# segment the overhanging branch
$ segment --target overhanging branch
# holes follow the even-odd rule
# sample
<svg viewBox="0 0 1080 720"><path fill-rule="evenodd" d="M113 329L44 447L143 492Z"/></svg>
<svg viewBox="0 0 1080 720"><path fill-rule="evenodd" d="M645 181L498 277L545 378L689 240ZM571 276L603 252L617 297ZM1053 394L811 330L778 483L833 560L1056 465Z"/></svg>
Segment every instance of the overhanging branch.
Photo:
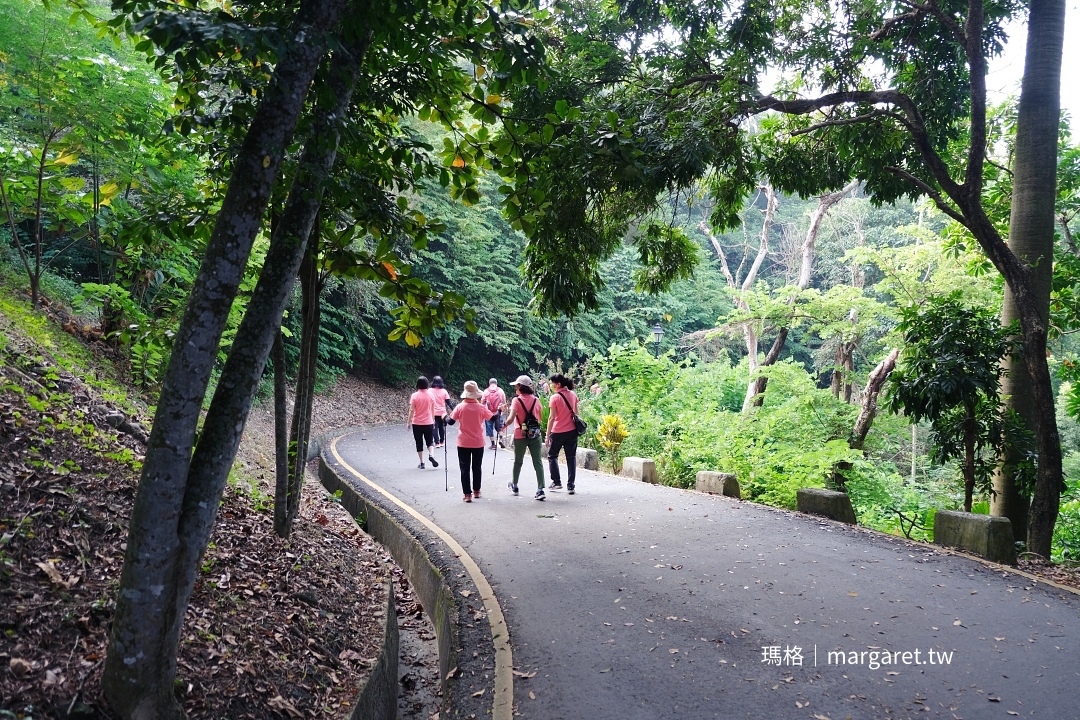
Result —
<svg viewBox="0 0 1080 720"><path fill-rule="evenodd" d="M885 170L915 185L927 196L932 200L939 209L964 226L970 229L970 225L962 213L947 202L940 192L920 178L905 170L888 165Z"/></svg>

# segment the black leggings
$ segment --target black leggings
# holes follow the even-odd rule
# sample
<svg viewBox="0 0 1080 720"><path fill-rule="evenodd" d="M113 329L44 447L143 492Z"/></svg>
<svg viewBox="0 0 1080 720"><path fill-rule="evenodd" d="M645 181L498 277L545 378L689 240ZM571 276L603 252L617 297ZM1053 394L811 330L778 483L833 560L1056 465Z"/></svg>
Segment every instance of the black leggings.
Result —
<svg viewBox="0 0 1080 720"><path fill-rule="evenodd" d="M433 433L434 445L445 444L446 434L446 417L437 415L434 418L434 426Z"/></svg>
<svg viewBox="0 0 1080 720"><path fill-rule="evenodd" d="M484 448L469 448L457 447L463 494L467 495L481 490L482 464L484 453ZM470 487L470 465L472 472L472 484Z"/></svg>
<svg viewBox="0 0 1080 720"><path fill-rule="evenodd" d="M554 432L549 435L549 448L548 453L550 477L553 483L560 482L560 472L558 462L558 457L560 450L564 450L567 464L567 481L569 487L574 487L576 479L576 454L578 443L578 435L576 430L562 432Z"/></svg>
<svg viewBox="0 0 1080 720"><path fill-rule="evenodd" d="M423 425L413 424L412 428L417 452L423 452L424 448L424 443L426 440L426 446L430 448L434 445L433 436L433 424Z"/></svg>

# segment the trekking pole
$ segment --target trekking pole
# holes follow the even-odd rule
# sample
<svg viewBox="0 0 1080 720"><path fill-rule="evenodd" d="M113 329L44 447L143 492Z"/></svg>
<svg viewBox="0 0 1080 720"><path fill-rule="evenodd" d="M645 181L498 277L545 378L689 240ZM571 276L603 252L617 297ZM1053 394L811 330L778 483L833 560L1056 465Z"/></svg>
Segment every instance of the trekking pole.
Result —
<svg viewBox="0 0 1080 720"><path fill-rule="evenodd" d="M444 491L448 493L448 468L447 459L448 455L447 446L447 426L444 426L443 435L444 463Z"/></svg>

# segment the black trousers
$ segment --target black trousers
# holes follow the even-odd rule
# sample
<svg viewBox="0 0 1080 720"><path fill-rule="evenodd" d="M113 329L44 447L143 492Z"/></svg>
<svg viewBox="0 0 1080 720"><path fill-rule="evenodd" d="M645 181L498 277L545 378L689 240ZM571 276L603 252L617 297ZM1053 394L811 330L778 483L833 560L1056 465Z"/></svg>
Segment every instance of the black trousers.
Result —
<svg viewBox="0 0 1080 720"><path fill-rule="evenodd" d="M434 443L433 438L433 425L418 425L414 423L412 427L415 442L416 452L423 452L424 448L424 441L428 447L432 447Z"/></svg>
<svg viewBox="0 0 1080 720"><path fill-rule="evenodd" d="M435 446L436 445L444 444L446 436L446 417L437 415L434 418L433 438Z"/></svg>
<svg viewBox="0 0 1080 720"><path fill-rule="evenodd" d="M576 454L578 443L578 435L576 430L564 432L554 432L549 435L550 440L548 454L550 479L554 483L561 482L558 461L559 450L565 451L567 466L567 481L568 487L574 487L576 479Z"/></svg>
<svg viewBox="0 0 1080 720"><path fill-rule="evenodd" d="M484 448L468 448L458 447L457 449L463 495L467 495L481 490L482 464L484 453ZM470 467L472 474L472 480L470 485Z"/></svg>

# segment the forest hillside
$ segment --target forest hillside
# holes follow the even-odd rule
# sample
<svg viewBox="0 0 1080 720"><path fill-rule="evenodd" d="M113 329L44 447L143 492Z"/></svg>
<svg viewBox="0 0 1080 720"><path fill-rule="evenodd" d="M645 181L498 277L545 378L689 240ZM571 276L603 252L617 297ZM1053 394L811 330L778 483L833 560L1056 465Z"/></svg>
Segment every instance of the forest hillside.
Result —
<svg viewBox="0 0 1080 720"><path fill-rule="evenodd" d="M74 336L70 310L47 300L45 312L33 312L25 294L0 278L0 529L0 662L0 716L16 718L110 718L100 699L100 678L129 515L144 452L149 411L143 393L128 383L124 360L106 343ZM272 497L268 494L273 448L265 445L266 410L254 417L219 513L219 520L189 608L189 624L181 644L177 694L190 717L265 718L268 706L282 717L339 717L346 714L378 653L386 601L386 578L393 578L403 632L420 644L434 636L422 618L403 572L312 477L297 530L287 542L273 533ZM402 399L390 389L347 379L319 402L320 429L382 422L397 416ZM434 696L413 693L404 688L400 707L405 716L427 717ZM424 677L423 657L413 667L414 676Z"/></svg>

